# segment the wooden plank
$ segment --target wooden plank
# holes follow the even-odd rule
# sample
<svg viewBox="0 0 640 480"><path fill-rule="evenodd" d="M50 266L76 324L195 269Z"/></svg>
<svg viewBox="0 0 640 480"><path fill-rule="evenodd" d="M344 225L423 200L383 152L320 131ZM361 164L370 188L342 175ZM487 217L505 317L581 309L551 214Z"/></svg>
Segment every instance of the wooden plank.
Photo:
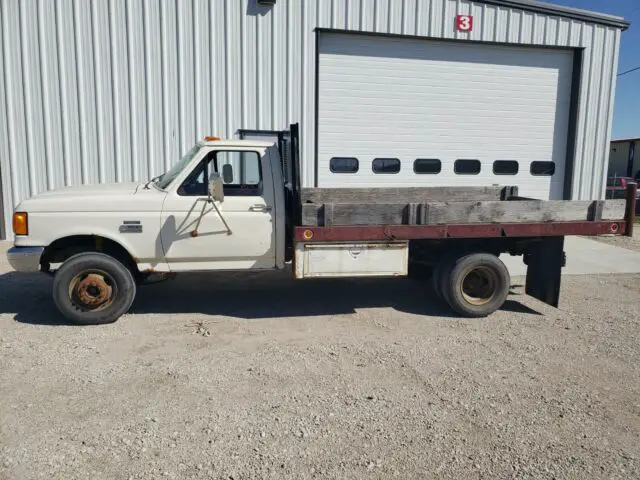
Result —
<svg viewBox="0 0 640 480"><path fill-rule="evenodd" d="M577 221L593 220L595 201L518 201L496 202L433 202L429 203L431 224L482 223L550 222ZM607 202L603 207L602 219L619 219L624 210L623 206L624 202L614 205Z"/></svg>
<svg viewBox="0 0 640 480"><path fill-rule="evenodd" d="M321 204L326 203L360 203L364 204L387 203L424 203L432 201L463 201L500 200L504 194L502 189L511 189L515 187L488 186L490 187L419 187L397 188L302 188L301 193L301 200L302 204L311 203Z"/></svg>
<svg viewBox="0 0 640 480"><path fill-rule="evenodd" d="M424 225L426 225L430 223L430 208L429 204L422 204L421 206L419 220L419 224Z"/></svg>
<svg viewBox="0 0 640 480"><path fill-rule="evenodd" d="M563 201L520 200L516 201L433 202L425 203L399 203L369 204L340 203L302 204L302 224L306 226L388 225L404 225L498 223L557 222L582 221L620 220L624 218L625 200L589 201Z"/></svg>
<svg viewBox="0 0 640 480"><path fill-rule="evenodd" d="M323 206L318 204L302 204L301 213L301 221L302 225L307 226L323 226L324 222L323 217L324 217Z"/></svg>
<svg viewBox="0 0 640 480"><path fill-rule="evenodd" d="M618 199L616 200L607 200L603 201L604 204L602 209L602 213L601 220L621 220L625 218L626 200L622 199Z"/></svg>
<svg viewBox="0 0 640 480"><path fill-rule="evenodd" d="M322 221L324 226L330 226L334 225L334 204L332 203L326 203L324 204L323 205L323 217Z"/></svg>
<svg viewBox="0 0 640 480"><path fill-rule="evenodd" d="M409 209L407 204L333 204L333 225L392 225L407 224L407 214Z"/></svg>
<svg viewBox="0 0 640 480"><path fill-rule="evenodd" d="M405 223L409 225L424 225L428 223L429 209L429 204L424 204L410 203L405 214Z"/></svg>
<svg viewBox="0 0 640 480"><path fill-rule="evenodd" d="M302 225L307 226L317 226L374 225L387 225L420 224L426 210L422 204L373 204L369 205L348 203L344 204L314 204L305 204L301 207L303 212Z"/></svg>
<svg viewBox="0 0 640 480"><path fill-rule="evenodd" d="M406 217L407 215L406 223L410 225L414 225L419 223L419 218L421 204L415 203L411 203L407 205Z"/></svg>
<svg viewBox="0 0 640 480"><path fill-rule="evenodd" d="M334 226L357 225L399 225L418 221L423 211L422 206L416 206L415 218L411 219L411 209L410 204L373 204L369 205L357 204L312 204L302 204L302 225L307 226Z"/></svg>

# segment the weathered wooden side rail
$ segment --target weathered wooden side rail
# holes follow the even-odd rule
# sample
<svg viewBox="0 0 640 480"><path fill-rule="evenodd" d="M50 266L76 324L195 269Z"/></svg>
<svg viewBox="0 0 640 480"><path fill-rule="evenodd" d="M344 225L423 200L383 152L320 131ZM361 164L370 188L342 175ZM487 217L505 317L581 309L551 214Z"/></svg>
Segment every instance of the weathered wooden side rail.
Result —
<svg viewBox="0 0 640 480"><path fill-rule="evenodd" d="M621 220L625 218L626 200L574 201L510 200L491 200L489 201L431 201L424 203L342 203L338 202L308 203L302 205L302 225L307 226L389 225L414 225L515 223L548 222L593 221Z"/></svg>
<svg viewBox="0 0 640 480"><path fill-rule="evenodd" d="M345 203L350 204L357 203L366 204L387 203L418 203L428 201L479 201L502 200L518 195L518 186L488 186L484 187L423 187L383 188L301 188L301 204Z"/></svg>

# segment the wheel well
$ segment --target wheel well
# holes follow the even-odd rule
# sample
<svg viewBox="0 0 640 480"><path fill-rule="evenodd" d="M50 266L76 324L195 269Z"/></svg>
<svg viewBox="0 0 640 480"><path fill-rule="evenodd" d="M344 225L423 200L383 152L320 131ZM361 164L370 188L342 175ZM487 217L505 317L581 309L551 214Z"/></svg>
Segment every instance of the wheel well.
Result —
<svg viewBox="0 0 640 480"><path fill-rule="evenodd" d="M457 256L462 256L468 253L478 253L482 252L497 255L508 250L504 240L500 238L494 239L453 239L415 240L410 242L410 257L423 263L437 264L442 259L453 254Z"/></svg>
<svg viewBox="0 0 640 480"><path fill-rule="evenodd" d="M139 271L136 262L129 252L120 244L110 239L104 237L93 235L77 235L62 238L55 241L45 248L40 261L42 271L49 272L51 264L62 263L75 254L86 252L100 252L109 255L118 260L131 270L134 275L138 275Z"/></svg>
<svg viewBox="0 0 640 480"><path fill-rule="evenodd" d="M512 255L521 255L526 252L530 244L538 240L534 238L500 238L445 239L411 240L409 248L410 260L419 262L425 264L436 264L443 258L451 254L458 256L462 256L470 253L487 253L498 256L502 253L508 253Z"/></svg>

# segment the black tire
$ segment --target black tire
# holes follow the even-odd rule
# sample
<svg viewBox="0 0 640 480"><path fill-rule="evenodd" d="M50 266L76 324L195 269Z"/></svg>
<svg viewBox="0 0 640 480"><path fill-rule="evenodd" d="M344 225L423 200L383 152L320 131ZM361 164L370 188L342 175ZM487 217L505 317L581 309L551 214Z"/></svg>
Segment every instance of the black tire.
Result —
<svg viewBox="0 0 640 480"><path fill-rule="evenodd" d="M431 283L432 289L438 298L438 299L446 301L446 299L442 287L444 274L450 270L452 263L455 258L450 255L445 255L436 265L433 271L431 279Z"/></svg>
<svg viewBox="0 0 640 480"><path fill-rule="evenodd" d="M509 293L510 283L510 276L508 270L504 264L497 256L486 253L473 253L459 258L449 263L443 272L441 286L444 299L454 311L466 317L474 318L487 316L502 307Z"/></svg>
<svg viewBox="0 0 640 480"><path fill-rule="evenodd" d="M53 299L60 312L68 319L74 323L82 325L95 325L113 323L130 309L136 294L136 283L130 270L116 259L106 254L92 252L76 254L65 261L55 274L53 284Z"/></svg>

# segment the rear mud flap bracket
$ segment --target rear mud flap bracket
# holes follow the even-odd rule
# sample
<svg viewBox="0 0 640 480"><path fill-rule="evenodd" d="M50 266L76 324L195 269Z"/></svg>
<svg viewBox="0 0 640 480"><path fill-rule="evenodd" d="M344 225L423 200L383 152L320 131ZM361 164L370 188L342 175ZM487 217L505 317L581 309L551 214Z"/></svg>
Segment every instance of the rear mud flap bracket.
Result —
<svg viewBox="0 0 640 480"><path fill-rule="evenodd" d="M559 304L559 300L561 281L561 272L562 268L566 263L566 256L563 249L564 245L564 237L546 237L530 246L526 253L525 263L527 264L526 287L526 293L531 296L549 305L557 308Z"/></svg>

